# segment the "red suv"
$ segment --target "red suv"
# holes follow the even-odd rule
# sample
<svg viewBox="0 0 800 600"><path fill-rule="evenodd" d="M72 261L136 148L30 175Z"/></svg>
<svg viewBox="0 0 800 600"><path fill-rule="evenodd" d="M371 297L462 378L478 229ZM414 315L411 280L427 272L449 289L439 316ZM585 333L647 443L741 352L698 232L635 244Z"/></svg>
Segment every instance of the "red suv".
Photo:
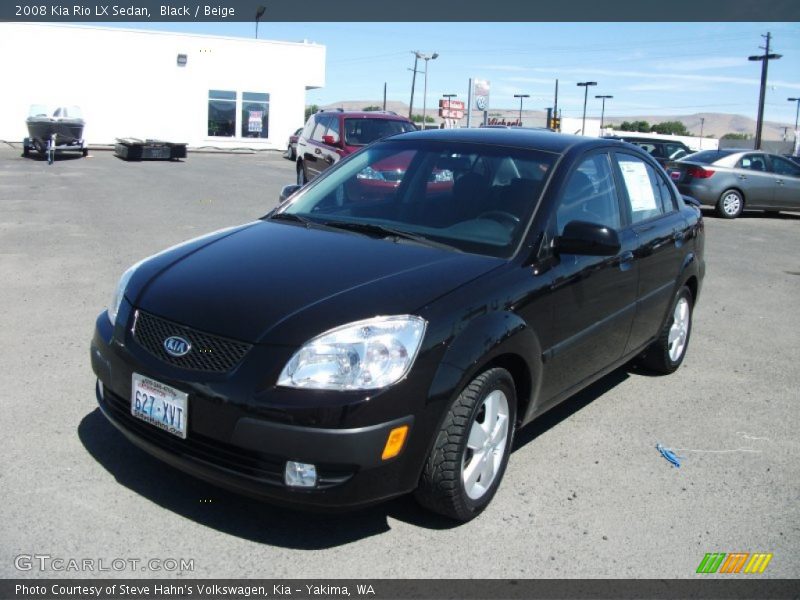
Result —
<svg viewBox="0 0 800 600"><path fill-rule="evenodd" d="M296 165L298 184L302 185L313 179L342 158L350 155L369 143L392 135L417 130L408 119L393 112L377 111L351 111L335 110L317 112L309 118L298 139Z"/></svg>

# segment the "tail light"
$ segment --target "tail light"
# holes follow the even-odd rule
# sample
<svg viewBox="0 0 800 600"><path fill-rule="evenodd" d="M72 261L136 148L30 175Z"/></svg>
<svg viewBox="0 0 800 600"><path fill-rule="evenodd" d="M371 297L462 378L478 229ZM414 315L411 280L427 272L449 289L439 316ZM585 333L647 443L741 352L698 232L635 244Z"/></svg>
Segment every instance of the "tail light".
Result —
<svg viewBox="0 0 800 600"><path fill-rule="evenodd" d="M702 179L710 178L716 171L695 166L690 166L687 170L687 174L693 178Z"/></svg>

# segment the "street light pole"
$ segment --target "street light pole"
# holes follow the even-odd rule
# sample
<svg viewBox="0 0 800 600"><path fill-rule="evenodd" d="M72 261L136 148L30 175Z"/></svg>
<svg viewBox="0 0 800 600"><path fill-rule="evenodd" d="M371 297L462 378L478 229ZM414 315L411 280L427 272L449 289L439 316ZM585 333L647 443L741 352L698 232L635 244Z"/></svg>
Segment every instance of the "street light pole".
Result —
<svg viewBox="0 0 800 600"><path fill-rule="evenodd" d="M798 116L800 116L800 98L788 98L787 100L791 102L796 102L797 104L795 122L794 128L796 132L798 128Z"/></svg>
<svg viewBox="0 0 800 600"><path fill-rule="evenodd" d="M601 118L601 122L600 127L602 133L602 131L604 123L604 114L605 100L608 99L613 99L613 95L596 95L595 98L603 100L602 101Z"/></svg>
<svg viewBox="0 0 800 600"><path fill-rule="evenodd" d="M519 120L520 128L522 125L522 112L523 100L524 98L528 98L531 96L528 94L515 94L514 96L515 98L519 98L520 102L519 116Z"/></svg>
<svg viewBox="0 0 800 600"><path fill-rule="evenodd" d="M264 14L266 9L263 5L259 5L256 12L255 17L255 38L258 39L258 27L260 19L262 18Z"/></svg>
<svg viewBox="0 0 800 600"><path fill-rule="evenodd" d="M423 108L422 125L422 129L425 130L426 128L426 112L427 90L428 66L428 60L434 60L438 57L438 53L434 52L431 56L424 55L420 58L423 58L425 62L424 90L423 99Z"/></svg>
<svg viewBox="0 0 800 600"><path fill-rule="evenodd" d="M700 147L702 150L703 137L704 123L705 119L706 118L702 117L700 118L701 122L700 140L699 145L700 143Z"/></svg>
<svg viewBox="0 0 800 600"><path fill-rule="evenodd" d="M761 148L761 141L763 125L763 116L766 88L768 65L769 60L778 59L782 57L780 54L770 53L771 34L768 32L766 36L761 36L766 38L766 46L761 48L765 49L763 55L758 55L747 57L751 61L761 61L762 65L757 123L755 143L755 149L758 150Z"/></svg>
<svg viewBox="0 0 800 600"><path fill-rule="evenodd" d="M578 82L576 86L584 87L585 91L584 97L583 114L582 121L581 136L585 135L585 123L586 111L588 95L588 87L597 85L597 82L585 81L587 82Z"/></svg>

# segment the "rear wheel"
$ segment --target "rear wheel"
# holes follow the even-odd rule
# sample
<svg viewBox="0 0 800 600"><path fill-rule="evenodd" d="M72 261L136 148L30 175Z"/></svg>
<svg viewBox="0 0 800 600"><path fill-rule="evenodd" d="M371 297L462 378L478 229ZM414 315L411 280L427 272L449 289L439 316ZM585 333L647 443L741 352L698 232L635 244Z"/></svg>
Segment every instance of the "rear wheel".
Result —
<svg viewBox="0 0 800 600"><path fill-rule="evenodd" d="M671 311L661 332L658 339L644 352L640 359L640 363L645 367L657 373L668 374L677 370L684 358L691 333L693 300L691 292L688 287L683 286L676 295L671 307Z"/></svg>
<svg viewBox="0 0 800 600"><path fill-rule="evenodd" d="M420 504L436 512L460 521L467 521L475 517L488 505L498 488L507 465L513 439L516 410L516 394L512 377L504 368L491 368L475 378L461 393L449 408L427 460L415 495Z"/></svg>
<svg viewBox="0 0 800 600"><path fill-rule="evenodd" d="M716 211L719 216L729 219L734 219L741 215L744 207L744 198L739 190L729 189L722 193L716 205Z"/></svg>

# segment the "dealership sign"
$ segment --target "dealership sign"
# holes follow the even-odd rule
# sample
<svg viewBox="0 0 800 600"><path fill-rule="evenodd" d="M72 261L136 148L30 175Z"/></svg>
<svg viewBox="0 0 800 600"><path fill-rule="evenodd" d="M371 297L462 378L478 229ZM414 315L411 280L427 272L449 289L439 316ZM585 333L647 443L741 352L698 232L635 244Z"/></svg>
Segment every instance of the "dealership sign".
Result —
<svg viewBox="0 0 800 600"><path fill-rule="evenodd" d="M474 84L473 93L475 105L475 109L482 111L488 110L489 106L490 85L489 81L485 80L475 79Z"/></svg>
<svg viewBox="0 0 800 600"><path fill-rule="evenodd" d="M463 118L465 106L463 101L448 99L439 99L439 116L446 119L454 119L459 120Z"/></svg>

